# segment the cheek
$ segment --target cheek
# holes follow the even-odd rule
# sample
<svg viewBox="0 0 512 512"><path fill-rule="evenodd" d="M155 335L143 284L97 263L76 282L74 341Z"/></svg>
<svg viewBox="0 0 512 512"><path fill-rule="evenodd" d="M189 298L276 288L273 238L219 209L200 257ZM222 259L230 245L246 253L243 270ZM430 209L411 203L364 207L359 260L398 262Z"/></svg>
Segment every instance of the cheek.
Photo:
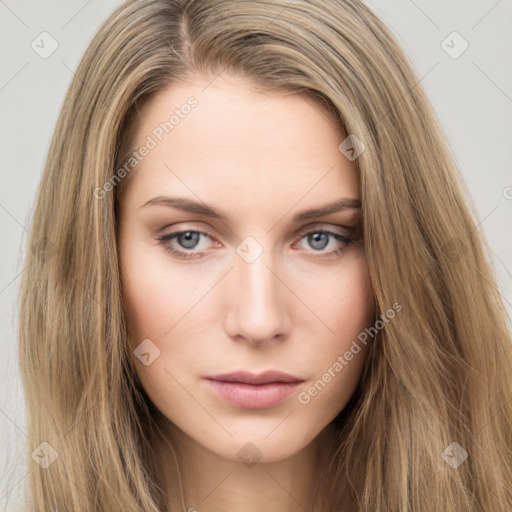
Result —
<svg viewBox="0 0 512 512"><path fill-rule="evenodd" d="M308 349L308 364L317 377L300 391L298 399L309 411L316 410L323 421L330 417L335 417L351 397L360 377L372 339L365 330L375 324L375 302L370 275L363 252L346 261L343 271L333 279L325 280L326 285L318 292L309 298L317 306L320 318L329 329L322 327L323 336L314 335L312 344ZM300 329L307 329L304 324Z"/></svg>
<svg viewBox="0 0 512 512"><path fill-rule="evenodd" d="M375 301L373 288L365 256L361 255L352 260L343 275L343 279L341 279L336 291L332 290L332 296L336 296L336 300L331 302L332 306L330 310L330 314L333 319L334 329L341 339L346 340L347 336L351 337L355 336L375 320Z"/></svg>
<svg viewBox="0 0 512 512"><path fill-rule="evenodd" d="M318 346L322 352L336 350L340 350L363 330L375 321L375 299L369 271L363 247L349 255L340 267L324 267L320 274L302 279L300 288L294 288L297 292L311 308L316 316L316 320L319 336L317 336ZM315 315L298 316L295 325L300 325L302 330L311 330Z"/></svg>
<svg viewBox="0 0 512 512"><path fill-rule="evenodd" d="M181 282L179 273L174 272L171 276L165 259L158 248L152 247L146 247L142 244L128 240L121 248L121 269L126 318L131 342L135 345L144 339L160 340L174 325L187 302L187 298L183 294L185 283ZM187 293L190 293L194 288L189 281ZM181 315L185 314L184 310Z"/></svg>
<svg viewBox="0 0 512 512"><path fill-rule="evenodd" d="M167 341L179 330L183 334L182 338L188 334L182 331L185 321L174 328L178 321L186 314L188 301L183 292L185 283L181 281L181 274L175 271L171 274L165 257L159 248L153 247L137 241L136 237L127 235L120 243L120 264L124 306L130 352L139 380L151 399L162 411L177 399L169 398L179 396L179 387L167 371L179 358L190 359L195 354L186 352L190 345L183 343L172 344ZM144 354L150 354L145 359Z"/></svg>

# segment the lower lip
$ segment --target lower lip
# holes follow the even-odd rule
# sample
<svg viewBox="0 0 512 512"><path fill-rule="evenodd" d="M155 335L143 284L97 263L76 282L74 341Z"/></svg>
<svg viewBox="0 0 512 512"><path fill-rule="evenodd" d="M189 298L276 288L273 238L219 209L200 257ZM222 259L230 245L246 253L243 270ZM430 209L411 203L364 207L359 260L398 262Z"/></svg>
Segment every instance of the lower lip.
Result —
<svg viewBox="0 0 512 512"><path fill-rule="evenodd" d="M249 409L264 409L274 407L278 405L294 392L301 383L297 382L286 383L282 382L274 382L265 384L255 385L236 382L229 382L206 379L212 389L232 404L239 407Z"/></svg>

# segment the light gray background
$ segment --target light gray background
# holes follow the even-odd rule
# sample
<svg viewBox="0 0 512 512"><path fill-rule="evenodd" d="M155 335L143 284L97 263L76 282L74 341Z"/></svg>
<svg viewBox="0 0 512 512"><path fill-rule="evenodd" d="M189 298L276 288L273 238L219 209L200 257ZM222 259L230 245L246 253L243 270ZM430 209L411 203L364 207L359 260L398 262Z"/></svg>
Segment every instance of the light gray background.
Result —
<svg viewBox="0 0 512 512"><path fill-rule="evenodd" d="M0 122L1 126L0 167L0 229L2 242L0 248L0 510L16 510L21 502L20 491L26 479L26 468L22 462L22 449L25 442L23 396L18 375L16 333L17 295L27 223L53 129L66 91L80 58L99 25L119 2L115 0L32 1L0 0ZM494 254L494 262L503 299L508 310L512 315L512 137L512 31L512 0L373 0L367 2L391 29L405 48L445 130L450 145L468 186L481 222L480 227L486 235ZM59 45L56 51L46 59L41 58L30 45L44 31L49 32ZM454 60L440 45L455 30L469 43L469 48ZM446 42L457 50L459 42Z"/></svg>

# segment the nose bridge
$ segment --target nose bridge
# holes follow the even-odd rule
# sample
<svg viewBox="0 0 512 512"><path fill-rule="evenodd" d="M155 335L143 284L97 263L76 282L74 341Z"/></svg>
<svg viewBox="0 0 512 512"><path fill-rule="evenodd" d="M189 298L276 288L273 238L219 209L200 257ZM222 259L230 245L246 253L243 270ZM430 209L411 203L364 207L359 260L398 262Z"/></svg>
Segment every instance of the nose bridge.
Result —
<svg viewBox="0 0 512 512"><path fill-rule="evenodd" d="M240 335L253 342L259 342L272 339L278 335L284 334L289 326L286 295L283 284L278 276L280 266L274 257L274 254L262 238L247 237L237 248L233 278L235 280L230 311L231 318L230 327L231 335Z"/></svg>

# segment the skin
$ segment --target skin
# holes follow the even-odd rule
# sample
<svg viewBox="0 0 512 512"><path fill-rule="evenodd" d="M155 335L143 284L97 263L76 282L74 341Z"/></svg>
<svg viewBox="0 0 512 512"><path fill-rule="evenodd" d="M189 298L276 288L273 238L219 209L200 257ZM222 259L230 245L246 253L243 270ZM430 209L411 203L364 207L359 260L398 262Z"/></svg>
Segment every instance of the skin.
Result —
<svg viewBox="0 0 512 512"><path fill-rule="evenodd" d="M298 393L308 389L346 352L359 333L375 322L375 303L363 243L344 243L331 236L316 242L306 234L322 228L347 236L355 235L360 224L361 210L346 210L292 224L293 214L346 198L360 199L358 176L354 165L337 148L345 136L327 112L307 97L282 93L260 94L242 79L222 76L211 83L205 79L173 85L153 96L144 106L135 127L135 141L140 144L175 109L193 95L199 103L137 166L122 196L119 238L121 275L132 356L143 388L163 416L165 433L181 460L187 506L198 511L264 511L302 510L325 457L333 427L331 423L348 402L361 375L368 348L364 347L308 404L299 403ZM271 409L253 410L233 406L211 390L204 376L244 369L257 374L275 368L306 380L288 399ZM207 204L228 216L225 222L199 214L180 211L164 204L143 205L156 196L184 197ZM167 251L157 237L182 230L205 230L209 236L200 235L195 246L182 237L167 241L167 246L201 256L181 260ZM248 235L255 239L263 252L249 264L236 250ZM170 474L164 476L172 504L178 504L172 492L171 455L165 443L156 450ZM150 354L161 353L146 366L132 352L146 339L151 339ZM256 446L260 457L256 465L244 464L237 455L240 449L251 450Z"/></svg>

